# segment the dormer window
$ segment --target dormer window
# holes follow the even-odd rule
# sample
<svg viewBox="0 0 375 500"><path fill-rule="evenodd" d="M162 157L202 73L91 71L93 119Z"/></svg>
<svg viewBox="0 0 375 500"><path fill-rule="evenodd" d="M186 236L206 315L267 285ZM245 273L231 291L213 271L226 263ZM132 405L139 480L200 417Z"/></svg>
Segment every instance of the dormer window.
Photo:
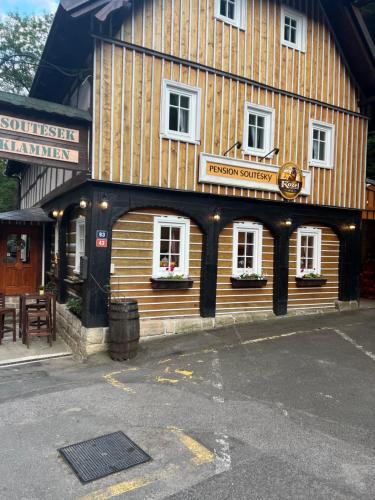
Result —
<svg viewBox="0 0 375 500"><path fill-rule="evenodd" d="M300 12L285 6L282 6L281 11L281 44L300 51L305 52L306 48L307 22L305 15Z"/></svg>
<svg viewBox="0 0 375 500"><path fill-rule="evenodd" d="M242 29L246 29L246 0L215 0L215 17L220 20L226 23L231 24Z"/></svg>

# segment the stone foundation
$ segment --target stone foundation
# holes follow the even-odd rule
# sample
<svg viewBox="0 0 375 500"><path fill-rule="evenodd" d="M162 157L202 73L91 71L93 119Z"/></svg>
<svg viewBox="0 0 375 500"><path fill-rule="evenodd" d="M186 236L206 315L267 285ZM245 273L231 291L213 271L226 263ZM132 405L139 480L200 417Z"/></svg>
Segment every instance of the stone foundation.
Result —
<svg viewBox="0 0 375 500"><path fill-rule="evenodd" d="M353 310L358 309L358 301L338 302L330 309L310 309L291 311L285 316L275 316L272 312L229 314L219 315L214 318L204 318L198 317L192 318L140 319L140 331L141 339L206 330L210 330L235 324L243 324L275 318L281 319L296 316L316 314L324 314L329 312ZM67 343L74 353L84 358L97 353L108 351L108 327L87 328L82 325L80 320L69 311L65 305L57 304L57 333Z"/></svg>

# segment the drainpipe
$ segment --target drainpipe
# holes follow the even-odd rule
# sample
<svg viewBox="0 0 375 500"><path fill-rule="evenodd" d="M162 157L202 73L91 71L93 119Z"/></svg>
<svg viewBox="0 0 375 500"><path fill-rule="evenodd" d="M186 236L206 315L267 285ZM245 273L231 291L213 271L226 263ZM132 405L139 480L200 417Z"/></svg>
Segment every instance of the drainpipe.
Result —
<svg viewBox="0 0 375 500"><path fill-rule="evenodd" d="M21 178L15 174L11 175L6 176L9 178L16 179L17 181L17 188L16 205L16 209L20 209L21 201Z"/></svg>

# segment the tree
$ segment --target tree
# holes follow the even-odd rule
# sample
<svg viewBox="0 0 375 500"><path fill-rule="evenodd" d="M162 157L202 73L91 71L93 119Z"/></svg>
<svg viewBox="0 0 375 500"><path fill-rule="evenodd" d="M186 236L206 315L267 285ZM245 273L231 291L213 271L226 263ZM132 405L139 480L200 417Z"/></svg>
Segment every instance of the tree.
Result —
<svg viewBox="0 0 375 500"><path fill-rule="evenodd" d="M375 130L369 132L368 139L367 162L367 177L375 180ZM361 8L362 14L373 40L375 40L375 3L371 2Z"/></svg>
<svg viewBox="0 0 375 500"><path fill-rule="evenodd" d="M54 15L48 14L36 16L21 15L17 13L10 13L0 21L0 90L17 93L26 94L30 90L35 72L40 60L52 21Z"/></svg>
<svg viewBox="0 0 375 500"><path fill-rule="evenodd" d="M0 21L0 90L14 93L27 94L31 87L35 71L39 63L52 21L53 16L49 14L38 16L22 16L16 13L10 13ZM5 161L0 160L0 212L16 209L17 190L17 180L4 177Z"/></svg>
<svg viewBox="0 0 375 500"><path fill-rule="evenodd" d="M17 188L18 190L17 180L4 176L5 164L5 160L0 160L0 213L3 212L12 210L16 208Z"/></svg>

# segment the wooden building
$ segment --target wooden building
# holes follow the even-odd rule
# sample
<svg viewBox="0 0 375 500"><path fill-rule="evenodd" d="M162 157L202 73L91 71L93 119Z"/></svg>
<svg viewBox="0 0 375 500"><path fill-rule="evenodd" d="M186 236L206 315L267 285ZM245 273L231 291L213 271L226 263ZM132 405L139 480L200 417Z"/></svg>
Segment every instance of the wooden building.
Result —
<svg viewBox="0 0 375 500"><path fill-rule="evenodd" d="M106 298L109 284L113 295L138 299L143 335L185 331L267 316L327 310L355 303L359 296L360 236L361 212L365 207L366 138L375 88L374 47L354 2L335 0L135 0L114 11L113 2L61 0L42 58L49 63L39 67L30 93L36 107L40 99L57 105L58 114L40 115L49 125L75 107L76 115L66 117L65 133L60 131L60 150L41 160L9 155L8 174L21 177L21 208L42 207L56 222L45 230L45 272L58 283L61 304L73 293L83 299L82 322L86 329L107 326ZM7 116L5 99L0 98L0 112ZM70 153L60 152L62 140ZM2 135L4 127L0 127L0 155Z"/></svg>

